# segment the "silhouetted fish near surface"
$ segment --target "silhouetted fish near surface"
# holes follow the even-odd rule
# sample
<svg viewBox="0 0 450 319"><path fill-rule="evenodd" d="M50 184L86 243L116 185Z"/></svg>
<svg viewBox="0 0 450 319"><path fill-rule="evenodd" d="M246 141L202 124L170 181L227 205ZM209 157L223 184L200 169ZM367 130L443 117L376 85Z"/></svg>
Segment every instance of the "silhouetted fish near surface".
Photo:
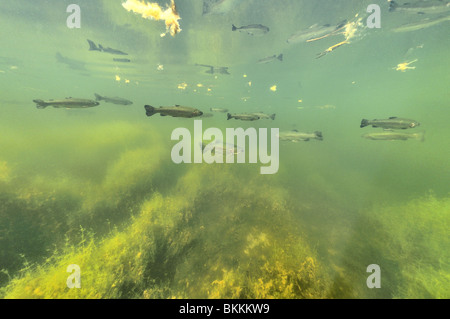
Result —
<svg viewBox="0 0 450 319"><path fill-rule="evenodd" d="M283 54L278 54L280 55L275 55L258 60L257 63L262 64L270 63L277 60L282 61L283 61Z"/></svg>
<svg viewBox="0 0 450 319"><path fill-rule="evenodd" d="M133 104L133 102L123 98L117 97L108 97L100 96L99 94L95 93L96 101L106 101L104 102L120 105L129 105Z"/></svg>
<svg viewBox="0 0 450 319"><path fill-rule="evenodd" d="M97 51L104 52L116 55L128 55L128 53L122 52L122 51L110 48L104 48L100 43L98 46L92 41L88 39L87 40L90 46L89 51Z"/></svg>
<svg viewBox="0 0 450 319"><path fill-rule="evenodd" d="M203 15L224 14L225 14L231 11L235 7L238 2L238 0L203 0Z"/></svg>
<svg viewBox="0 0 450 319"><path fill-rule="evenodd" d="M303 42L310 42L325 38L334 35L338 35L340 30L346 25L347 21L345 20L336 26L332 26L328 24L324 25L320 25L316 24L309 27L309 28L298 31L290 36L287 42L291 44Z"/></svg>
<svg viewBox="0 0 450 319"><path fill-rule="evenodd" d="M260 24L254 24L246 26L238 27L236 27L233 23L232 27L232 31L236 31L245 32L253 36L261 36L267 34L270 30L268 27Z"/></svg>
<svg viewBox="0 0 450 319"><path fill-rule="evenodd" d="M424 29L441 23L445 21L450 21L450 15L446 16L441 16L437 18L433 19L427 18L419 22L416 22L403 25L393 29L394 32L405 32L416 31Z"/></svg>
<svg viewBox="0 0 450 319"><path fill-rule="evenodd" d="M99 102L87 99L71 98L72 97L60 100L42 100L38 99L34 100L33 101L38 109L43 109L49 106L53 106L55 108L87 108L97 106L99 105Z"/></svg>
<svg viewBox="0 0 450 319"><path fill-rule="evenodd" d="M57 52L55 56L58 63L66 64L69 68L76 70L86 70L85 67L85 63L84 62L68 58L61 55L61 53Z"/></svg>
<svg viewBox="0 0 450 319"><path fill-rule="evenodd" d="M205 71L205 73L212 74L221 74L230 75L230 73L228 71L228 67L215 67L210 65L196 64L194 65L198 66L205 67L209 69Z"/></svg>
<svg viewBox="0 0 450 319"><path fill-rule="evenodd" d="M379 119L372 120L362 119L360 127L363 128L367 126L371 126L375 128L379 128L378 127L386 129L405 129L414 128L420 126L420 123L414 120L395 117L390 117L389 119L385 119L377 120Z"/></svg>
<svg viewBox="0 0 450 319"><path fill-rule="evenodd" d="M423 14L444 13L450 11L450 1L442 0L419 1L415 2L409 2L401 4L393 0L389 0L389 11L391 12L395 11L411 13L416 14Z"/></svg>
<svg viewBox="0 0 450 319"><path fill-rule="evenodd" d="M154 115L159 112L161 116L166 116L177 117L188 118L199 117L203 115L203 114L204 113L197 109L190 107L182 106L178 105L171 107L165 107L153 108L155 107L149 105L145 105L146 115L150 117Z"/></svg>

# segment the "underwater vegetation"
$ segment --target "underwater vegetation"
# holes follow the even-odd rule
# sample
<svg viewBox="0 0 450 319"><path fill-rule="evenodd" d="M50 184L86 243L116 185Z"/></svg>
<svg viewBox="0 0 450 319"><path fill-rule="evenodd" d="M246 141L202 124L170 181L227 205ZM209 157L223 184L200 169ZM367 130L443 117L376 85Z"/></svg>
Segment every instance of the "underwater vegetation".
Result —
<svg viewBox="0 0 450 319"><path fill-rule="evenodd" d="M28 261L29 256L19 256L16 262L22 261L21 268L14 271L3 270L3 286L0 290L2 298L281 298L359 298L363 297L416 298L449 298L449 240L447 235L450 203L448 199L439 199L431 195L395 205L374 206L358 215L356 222L338 226L338 231L348 231L348 239L343 249L328 256L318 247L333 241L333 234L323 236L323 242L312 247L308 230L302 220L302 213L286 189L274 184L261 183L261 176L248 177L238 173L234 167L200 165L190 167L177 179L171 179L169 188L157 190L157 173L152 176L154 188L148 188L148 183L141 181L149 178L123 168L129 159L138 160L142 151L138 150L123 153L108 170L108 176L103 182L116 197L124 196L138 204L127 208L116 201L116 210L123 209L127 219L110 219L108 231L80 226L73 222L54 230L62 238L44 260ZM382 266L382 290L368 290L365 285L367 274L364 269L373 262ZM81 289L67 289L67 265L75 264L81 267ZM141 188L140 192L130 184L123 188L106 181L113 180L119 168ZM98 214L89 198L86 203L73 206L86 214ZM35 222L44 223L49 229L65 218L42 220L43 216ZM156 161L149 170L155 172L164 163ZM56 238L45 238L43 230L40 238L54 243ZM47 213L51 215L49 202L43 202ZM94 216L96 223L107 216ZM136 197L124 189L134 189ZM3 205L1 219L6 219ZM33 242L23 244L34 248ZM319 213L319 206L311 208ZM35 230L43 225L29 227ZM40 253L46 255L42 246Z"/></svg>
<svg viewBox="0 0 450 319"><path fill-rule="evenodd" d="M416 198L404 203L375 205L360 215L355 223L348 230L349 235L345 247L338 257L339 261L335 262L332 267L335 271L334 280L337 284L337 288L331 295L337 298L354 298L363 296L369 298L400 298L404 299L427 298L447 299L450 295L450 241L448 234L450 215L450 198L438 199L432 194L420 198ZM368 276L359 270L371 264L379 264L382 270L381 279L382 289L375 289L369 292L363 285L357 284L365 282Z"/></svg>
<svg viewBox="0 0 450 319"><path fill-rule="evenodd" d="M140 211L132 216L126 227L120 230L116 228L102 238L81 227L81 241L75 245L67 243L42 263L28 265L19 271L3 290L3 298L321 298L325 297L325 273L314 251L301 236L301 228L290 213L286 196L283 190L259 186L257 181L252 181L249 188L243 192L232 186L239 181L229 171L213 167L199 166L188 171L176 184L170 195L164 196L157 192L148 194L140 206ZM70 289L66 287L67 265L76 264L81 268L82 289ZM217 204L224 208L219 212L216 208Z"/></svg>

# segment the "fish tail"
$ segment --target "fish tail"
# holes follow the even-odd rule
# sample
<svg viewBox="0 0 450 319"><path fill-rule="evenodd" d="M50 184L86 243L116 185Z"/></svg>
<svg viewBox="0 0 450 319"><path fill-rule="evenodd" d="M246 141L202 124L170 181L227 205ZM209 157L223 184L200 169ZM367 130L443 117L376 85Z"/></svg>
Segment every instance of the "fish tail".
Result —
<svg viewBox="0 0 450 319"><path fill-rule="evenodd" d="M322 132L318 131L316 131L315 134L318 140L323 140L323 136Z"/></svg>
<svg viewBox="0 0 450 319"><path fill-rule="evenodd" d="M155 110L155 108L149 105L145 105L146 115L150 117L151 116L152 116L157 113Z"/></svg>
<svg viewBox="0 0 450 319"><path fill-rule="evenodd" d="M100 101L104 99L103 97L96 93L94 93L96 100L96 101Z"/></svg>
<svg viewBox="0 0 450 319"><path fill-rule="evenodd" d="M38 99L36 99L32 101L35 103L36 103L36 107L39 109L43 109L47 107L49 105L47 104L42 100Z"/></svg>
<svg viewBox="0 0 450 319"><path fill-rule="evenodd" d="M236 31L237 29L237 28L233 23L232 25L232 31Z"/></svg>
<svg viewBox="0 0 450 319"><path fill-rule="evenodd" d="M229 113L227 113L227 120L228 120L232 119L232 115Z"/></svg>
<svg viewBox="0 0 450 319"><path fill-rule="evenodd" d="M369 125L369 121L367 119L363 119L361 122L361 123L360 127L363 128Z"/></svg>
<svg viewBox="0 0 450 319"><path fill-rule="evenodd" d="M277 60L283 61L283 54L281 54L277 57L279 59Z"/></svg>
<svg viewBox="0 0 450 319"><path fill-rule="evenodd" d="M390 12L395 11L398 6L399 6L397 2L393 0L392 0L390 1L389 2L389 10Z"/></svg>
<svg viewBox="0 0 450 319"><path fill-rule="evenodd" d="M101 51L96 45L94 42L88 39L87 40L90 46L89 51Z"/></svg>
<svg viewBox="0 0 450 319"><path fill-rule="evenodd" d="M273 114L270 116L272 120L275 120L276 114Z"/></svg>

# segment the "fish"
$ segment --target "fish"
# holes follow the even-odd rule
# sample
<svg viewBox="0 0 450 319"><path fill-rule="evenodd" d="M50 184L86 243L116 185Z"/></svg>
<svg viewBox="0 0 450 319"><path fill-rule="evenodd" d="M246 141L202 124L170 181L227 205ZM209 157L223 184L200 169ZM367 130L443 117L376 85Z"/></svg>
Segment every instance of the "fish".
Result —
<svg viewBox="0 0 450 319"><path fill-rule="evenodd" d="M204 155L206 151L207 152L210 152L213 156L217 154L229 156L236 155L244 152L244 148L238 146L233 144L225 143L221 141L215 141L209 144L201 143L200 144Z"/></svg>
<svg viewBox="0 0 450 319"><path fill-rule="evenodd" d="M419 14L423 14L430 13L428 14L439 13L444 13L450 11L450 1L443 0L431 1L419 1L412 3L411 2L400 4L393 0L389 0L389 11L392 12L396 11L401 12Z"/></svg>
<svg viewBox="0 0 450 319"><path fill-rule="evenodd" d="M68 58L61 55L61 53L57 52L55 56L58 63L66 64L69 68L76 70L86 70L85 67L86 63L85 63L82 61L80 61Z"/></svg>
<svg viewBox="0 0 450 319"><path fill-rule="evenodd" d="M96 101L87 99L82 99L69 97L69 98L58 100L46 100L36 99L32 101L36 103L36 107L39 109L43 109L49 106L53 106L55 108L65 108L69 109L74 108L86 108L98 106L100 103Z"/></svg>
<svg viewBox="0 0 450 319"><path fill-rule="evenodd" d="M203 15L222 15L227 13L234 9L234 8L238 2L238 0L204 0L203 3Z"/></svg>
<svg viewBox="0 0 450 319"><path fill-rule="evenodd" d="M229 110L228 109L218 108L210 108L211 113L212 112L221 113L228 113Z"/></svg>
<svg viewBox="0 0 450 319"><path fill-rule="evenodd" d="M346 40L343 41L334 45L330 47L324 51L318 54L317 53L316 59L318 59L332 52L336 49L350 43Z"/></svg>
<svg viewBox="0 0 450 319"><path fill-rule="evenodd" d="M104 52L116 55L127 55L129 54L115 49L109 48L111 47L105 48L100 44L98 46L92 41L88 39L87 40L90 46L89 51L97 51Z"/></svg>
<svg viewBox="0 0 450 319"><path fill-rule="evenodd" d="M242 31L247 33L252 36L261 36L268 33L270 30L268 27L260 24L253 24L245 26L240 27L236 27L233 23L232 27L232 31Z"/></svg>
<svg viewBox="0 0 450 319"><path fill-rule="evenodd" d="M272 62L277 60L282 61L283 61L283 54L278 54L280 55L275 55L258 60L257 63L264 64Z"/></svg>
<svg viewBox="0 0 450 319"><path fill-rule="evenodd" d="M258 112L254 113L250 113L259 117L259 119L268 119L275 120L276 114L273 114L269 115L261 112Z"/></svg>
<svg viewBox="0 0 450 319"><path fill-rule="evenodd" d="M315 24L311 26L307 29L301 30L293 34L288 38L287 43L292 44L304 42L310 42L318 40L325 38L329 36L340 34L339 31L342 30L347 23L347 20L344 21L335 26L329 24L321 25Z"/></svg>
<svg viewBox="0 0 450 319"><path fill-rule="evenodd" d="M132 61L130 59L114 58L113 61L116 62L128 63Z"/></svg>
<svg viewBox="0 0 450 319"><path fill-rule="evenodd" d="M245 121L255 121L260 119L260 117L258 115L245 113L243 114L235 114L233 115L229 113L227 115L227 120L233 119Z"/></svg>
<svg viewBox="0 0 450 319"><path fill-rule="evenodd" d="M395 117L390 117L389 119L385 119L379 120L378 119L372 120L362 119L360 127L363 128L370 125L375 128L380 127L380 128L389 129L405 129L414 128L421 125L420 124L420 123L414 120Z"/></svg>
<svg viewBox="0 0 450 319"><path fill-rule="evenodd" d="M435 25L441 23L445 21L450 21L450 15L446 16L441 16L437 18L433 19L431 19L427 18L421 21L413 23L406 24L393 29L393 32L407 32L421 30Z"/></svg>
<svg viewBox="0 0 450 319"><path fill-rule="evenodd" d="M190 118L199 117L203 115L203 112L195 108L184 106L177 105L169 107L165 107L153 108L155 107L149 105L145 105L146 114L148 117L152 116L157 113L160 113L161 116L166 116L186 118Z"/></svg>
<svg viewBox="0 0 450 319"><path fill-rule="evenodd" d="M109 48L111 47L105 48L103 46L99 44L99 47L103 53L104 52L109 53L115 55L127 55L129 54L115 49Z"/></svg>
<svg viewBox="0 0 450 319"><path fill-rule="evenodd" d="M367 139L374 140L386 140L390 141L399 140L405 140L403 141L410 139L417 140L423 142L425 138L423 137L425 136L424 132L412 133L399 132L391 131L386 131L382 132L370 133L362 135L362 137Z"/></svg>
<svg viewBox="0 0 450 319"><path fill-rule="evenodd" d="M315 139L321 141L323 141L323 136L322 132L318 131L317 131L313 133L308 133L300 132L297 130L291 130L293 131L285 132L281 132L278 134L278 138L282 141L289 141L293 142L306 141L310 141L311 139Z"/></svg>
<svg viewBox="0 0 450 319"><path fill-rule="evenodd" d="M199 64L195 64L195 66L199 66L208 68L208 70L204 72L210 74L221 74L230 75L230 73L228 71L229 68L227 67L216 67L209 65Z"/></svg>
<svg viewBox="0 0 450 319"><path fill-rule="evenodd" d="M133 104L133 102L129 100L123 98L117 97L108 97L100 96L99 94L95 93L94 94L97 102L98 101L106 101L104 102L120 105L129 105Z"/></svg>

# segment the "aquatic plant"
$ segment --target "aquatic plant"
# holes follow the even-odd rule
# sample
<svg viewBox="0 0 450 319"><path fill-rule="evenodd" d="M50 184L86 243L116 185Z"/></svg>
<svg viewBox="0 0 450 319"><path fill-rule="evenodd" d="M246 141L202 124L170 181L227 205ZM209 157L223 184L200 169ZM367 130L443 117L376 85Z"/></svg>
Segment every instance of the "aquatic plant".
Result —
<svg viewBox="0 0 450 319"><path fill-rule="evenodd" d="M431 194L430 195L394 205L383 204L375 205L367 211L359 215L356 222L351 226L345 249L337 254L334 259L335 279L338 287L329 293L332 297L369 298L448 298L450 294L450 272L448 267L450 242L448 237L450 204L449 198L440 199ZM368 276L365 272L366 267L374 263L381 267L381 281L382 289L366 289L365 282Z"/></svg>
<svg viewBox="0 0 450 319"><path fill-rule="evenodd" d="M253 179L244 192L232 186L241 180L232 174L233 169L222 169L218 167L197 166L189 170L178 182L171 195L165 196L155 193L142 202L139 214L134 215L122 230L115 229L107 236L101 239L93 235L88 236L83 233L81 242L77 245L67 244L64 250L47 259L45 263L27 267L3 289L4 298L177 298L182 297L197 298L321 298L326 284L321 267L314 252L301 236L301 231L289 212L289 205L282 189L269 188ZM67 278L66 267L71 264L78 264L81 269L82 289L70 289L64 286ZM222 210L216 210L218 204Z"/></svg>

